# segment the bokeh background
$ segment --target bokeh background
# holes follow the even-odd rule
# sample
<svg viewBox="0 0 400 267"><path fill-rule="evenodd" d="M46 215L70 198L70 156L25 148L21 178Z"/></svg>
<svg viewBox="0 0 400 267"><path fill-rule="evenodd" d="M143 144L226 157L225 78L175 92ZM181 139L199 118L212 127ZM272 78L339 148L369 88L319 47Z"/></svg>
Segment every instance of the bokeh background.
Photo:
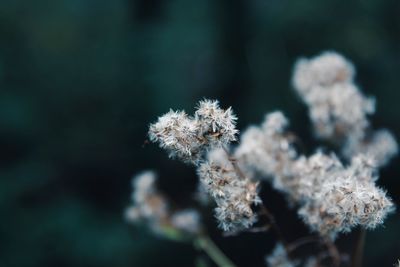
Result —
<svg viewBox="0 0 400 267"><path fill-rule="evenodd" d="M191 205L196 182L195 171L190 167L170 159L154 145L145 145L148 124L170 108L192 110L197 101L203 97L219 99L224 107L232 106L239 117L239 128L243 130L250 124L259 123L266 112L280 109L291 119L292 129L298 133L312 152L317 143L312 137L305 107L294 94L290 84L293 63L298 56L311 56L328 49L339 51L354 62L357 68L357 82L366 94L377 96L377 114L371 118L376 127L388 127L400 139L399 83L400 57L400 0L325 1L251 0L204 0L198 1L176 0L1 0L0 6L0 267L44 267L48 266L101 267L193 266L200 253L189 244L172 242L155 236L142 226L136 227L125 224L122 213L130 198L130 177L143 169L156 169L160 175L160 186L177 204ZM244 234L240 236L224 238L209 219L210 232L213 238L238 266L264 266L264 257L273 247L273 234ZM389 217L384 227L368 233L365 266L392 266L400 256L400 217L398 213ZM262 194L266 203L275 213L289 240L307 234L307 230L286 205L285 199L264 184ZM400 205L399 162L397 158L381 172L380 183ZM354 233L339 239L341 249L348 250L354 240Z"/></svg>

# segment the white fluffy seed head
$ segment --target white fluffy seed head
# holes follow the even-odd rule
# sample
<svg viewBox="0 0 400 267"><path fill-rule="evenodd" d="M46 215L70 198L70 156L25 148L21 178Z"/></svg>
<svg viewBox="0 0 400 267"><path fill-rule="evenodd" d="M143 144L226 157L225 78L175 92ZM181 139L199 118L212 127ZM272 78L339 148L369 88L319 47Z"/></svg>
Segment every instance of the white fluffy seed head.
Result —
<svg viewBox="0 0 400 267"><path fill-rule="evenodd" d="M292 82L294 87L301 96L308 93L313 88L317 86L322 86L324 87L339 83L347 83L352 81L355 73L352 63L336 52L328 51L321 54L311 59L300 58L295 64L293 78Z"/></svg>
<svg viewBox="0 0 400 267"><path fill-rule="evenodd" d="M399 150L397 142L395 138L391 132L385 129L381 129L374 132L369 136L367 136L364 140L348 139L346 143L343 147L343 153L346 158L350 158L354 155L363 154L369 155L371 157L376 161L376 166L384 166L388 164L391 159L397 155Z"/></svg>
<svg viewBox="0 0 400 267"><path fill-rule="evenodd" d="M364 95L354 82L354 66L342 56L334 52L325 52L320 55L310 59L301 59L295 64L293 76L293 86L299 95L309 108L309 115L312 122L315 134L318 138L325 139L342 146L342 153L345 158L350 159L360 153L372 155L376 160L379 166L383 166L387 164L391 158L398 153L398 146L396 141L392 134L386 130L372 132L368 116L375 113L375 99Z"/></svg>
<svg viewBox="0 0 400 267"><path fill-rule="evenodd" d="M282 244L278 242L270 255L268 255L265 259L268 267L294 267L299 265L299 261L292 261L287 254L283 244Z"/></svg>
<svg viewBox="0 0 400 267"><path fill-rule="evenodd" d="M358 89L355 85L347 83L335 84L329 87L314 87L312 91L305 97L305 101L309 107L309 114L314 127L315 134L319 137L325 139L342 139L348 136L359 139L363 138L365 129L369 126L369 122L367 116L375 111L375 103L374 99L365 97Z"/></svg>
<svg viewBox="0 0 400 267"><path fill-rule="evenodd" d="M135 224L133 223L143 222L156 233L165 237L176 238L183 234L188 234L190 235L199 233L201 230L200 215L196 210L192 209L179 210L174 212L171 209L168 204L168 200L157 190L156 185L157 175L152 171L145 171L133 177L132 182L133 189L132 196L132 203L125 211L124 216L127 222Z"/></svg>
<svg viewBox="0 0 400 267"><path fill-rule="evenodd" d="M158 142L161 148L163 148L167 150L171 158L179 158L186 162L198 162L201 158L202 155L204 142L198 138L200 127L198 123L187 115L184 111L172 111L172 110L160 117L156 123L150 125L149 132L149 137L152 142Z"/></svg>
<svg viewBox="0 0 400 267"><path fill-rule="evenodd" d="M287 119L282 112L278 111L277 111L266 114L265 119L261 127L262 127L263 131L268 135L281 134L285 131L289 123Z"/></svg>
<svg viewBox="0 0 400 267"><path fill-rule="evenodd" d="M199 124L201 127L202 134L208 141L212 145L216 145L216 146L229 144L231 142L236 140L236 136L238 132L236 128L236 123L237 117L233 113L231 108L224 110L219 107L219 102L216 100L208 100L206 99L199 102L197 109L195 113L195 119L200 122Z"/></svg>
<svg viewBox="0 0 400 267"><path fill-rule="evenodd" d="M132 188L133 186L132 198L133 204L125 210L125 217L127 221L133 223L144 220L148 222L152 226L156 227L158 225L168 217L168 211L167 202L164 198L158 191L155 184L157 177L154 171L145 171L137 175L132 178Z"/></svg>
<svg viewBox="0 0 400 267"><path fill-rule="evenodd" d="M227 145L231 142L236 140L236 136L238 132L236 128L236 122L237 118L233 113L231 108L224 110L219 107L218 101L204 100L199 102L194 118L181 111L171 111L158 118L157 122L150 125L149 132L149 137L152 142L158 142L161 148L166 149L170 157L180 159L187 163L198 165L203 159L208 150L218 147Z"/></svg>
<svg viewBox="0 0 400 267"><path fill-rule="evenodd" d="M171 223L174 228L191 234L195 234L200 232L201 230L200 215L197 210L190 209L186 209L188 210L182 210L174 213L171 217Z"/></svg>
<svg viewBox="0 0 400 267"><path fill-rule="evenodd" d="M293 146L293 141L286 132L288 121L281 112L274 112L266 115L261 127L251 126L242 134L240 144L235 151L235 156L238 160L239 165L243 168L248 175L253 177L257 174L260 174L265 177L270 178L279 174L286 175L290 168L289 166L293 159L297 157L297 154Z"/></svg>
<svg viewBox="0 0 400 267"><path fill-rule="evenodd" d="M348 232L353 228L358 225L368 229L373 229L382 223L388 214L393 211L393 204L384 191L374 185L376 184L369 182L358 181L350 177L338 177L335 181L331 181L321 188L321 192L316 192L314 196L299 210L299 214L312 230L319 232L322 235L334 238L338 232Z"/></svg>
<svg viewBox="0 0 400 267"><path fill-rule="evenodd" d="M366 155L360 155L353 158L349 166L344 167L334 155L329 156L319 152L307 159L303 158L299 159L295 166L297 177L298 186L294 190L290 192L292 197L300 204L299 215L311 230L315 231L324 236L329 236L334 239L338 233L350 231L354 227L359 225L368 229L372 229L383 223L384 218L393 210L393 204L384 191L375 185L375 181L378 179L375 161Z"/></svg>
<svg viewBox="0 0 400 267"><path fill-rule="evenodd" d="M226 152L224 158L221 149L210 153L208 157L209 161L202 163L198 168L198 173L202 187L208 192L216 203L215 216L219 223L220 228L227 232L234 233L238 232L244 229L248 228L256 222L257 218L256 214L252 209L252 205L256 205L262 201L258 198L257 187L258 184L244 177L240 177L232 164L227 158Z"/></svg>

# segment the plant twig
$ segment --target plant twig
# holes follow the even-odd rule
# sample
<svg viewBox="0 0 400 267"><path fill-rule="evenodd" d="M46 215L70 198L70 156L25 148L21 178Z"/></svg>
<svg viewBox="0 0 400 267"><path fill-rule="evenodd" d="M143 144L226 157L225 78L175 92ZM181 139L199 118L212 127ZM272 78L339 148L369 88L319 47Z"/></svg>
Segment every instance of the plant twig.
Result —
<svg viewBox="0 0 400 267"><path fill-rule="evenodd" d="M223 147L222 147L228 159L231 163L234 168L234 169L238 176L242 179L246 179L246 175L244 173L240 168L237 163L236 159L232 158L228 150L224 145Z"/></svg>
<svg viewBox="0 0 400 267"><path fill-rule="evenodd" d="M362 228L361 228L358 234L357 240L352 254L351 261L351 266L354 267L360 267L362 266L362 262L364 246L366 235L366 230Z"/></svg>
<svg viewBox="0 0 400 267"><path fill-rule="evenodd" d="M319 237L313 236L306 236L308 237L303 237L296 240L288 244L288 250L291 252L295 251L295 250L304 245L312 243L320 243L321 241Z"/></svg>
<svg viewBox="0 0 400 267"><path fill-rule="evenodd" d="M339 267L341 262L341 258L340 253L336 246L329 238L325 237L326 238L323 238L325 246L327 247L329 254L332 259L333 263L335 267Z"/></svg>
<svg viewBox="0 0 400 267"><path fill-rule="evenodd" d="M195 240L195 244L203 250L219 267L237 267L217 246L208 236L204 235L199 235Z"/></svg>
<svg viewBox="0 0 400 267"><path fill-rule="evenodd" d="M273 229L276 235L279 240L283 245L288 255L290 254L288 243L282 233L282 232L279 227L274 216L273 215L263 203L261 206L261 211L268 219L272 229Z"/></svg>

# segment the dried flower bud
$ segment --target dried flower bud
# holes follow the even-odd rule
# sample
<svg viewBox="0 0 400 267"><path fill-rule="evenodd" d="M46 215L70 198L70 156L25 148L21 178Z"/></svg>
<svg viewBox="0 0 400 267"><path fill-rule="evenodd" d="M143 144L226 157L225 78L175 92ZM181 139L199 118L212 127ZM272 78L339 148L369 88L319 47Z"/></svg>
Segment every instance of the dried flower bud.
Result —
<svg viewBox="0 0 400 267"><path fill-rule="evenodd" d="M155 186L156 174L152 171L146 171L139 174L132 179L133 192L132 195L133 204L128 208L125 213L125 218L129 221L127 222L135 223L139 221L146 221L154 230L159 229L161 224L165 222L168 216L168 211L167 202L164 198L158 191Z"/></svg>
<svg viewBox="0 0 400 267"><path fill-rule="evenodd" d="M266 257L266 262L268 267L292 267L299 266L299 262L297 261L292 261L287 254L285 249L283 245L281 243L277 243L271 254Z"/></svg>
<svg viewBox="0 0 400 267"><path fill-rule="evenodd" d="M134 177L132 181L133 189L132 198L133 204L125 210L125 219L130 223L144 222L156 233L168 238L177 239L183 238L183 234L190 234L190 235L199 233L201 229L200 224L200 216L197 211L191 209L173 212L169 208L167 199L163 195L159 193L155 185L157 177L155 173L151 171L146 171Z"/></svg>
<svg viewBox="0 0 400 267"><path fill-rule="evenodd" d="M381 130L369 135L367 133L370 129L370 123L367 116L375 113L375 99L364 95L354 83L353 79L354 73L354 66L339 54L332 52L326 52L310 60L305 59L301 59L295 64L293 78L293 84L294 88L309 108L309 115L313 124L314 130L317 137L331 141L342 146L342 153L348 160L360 153L369 154L375 158L379 166L387 164L390 159L398 153L398 146L396 141L392 134L385 130Z"/></svg>
<svg viewBox="0 0 400 267"><path fill-rule="evenodd" d="M298 91L301 96L308 93L311 89L317 86L330 86L339 83L347 83L352 81L354 76L355 71L353 65L342 56L335 52L323 52L322 54L311 59L300 58L295 64L293 78L293 86Z"/></svg>
<svg viewBox="0 0 400 267"><path fill-rule="evenodd" d="M219 222L219 226L225 231L232 232L236 232L248 228L255 223L257 218L251 207L253 204L257 204L261 202L257 193L257 183L253 183L248 178L239 177L232 164L228 161L223 161L220 156L217 156L215 161L206 162L201 164L198 169L198 174L202 185L205 189L213 198L216 203L215 216ZM214 156L218 154L215 152Z"/></svg>
<svg viewBox="0 0 400 267"><path fill-rule="evenodd" d="M373 159L365 156L359 156L353 159L351 165L345 168L334 155L328 156L319 152L308 159L299 159L295 166L296 172L298 174L296 190L290 191L291 197L297 200L300 204L299 214L305 223L309 225L311 229L334 239L338 232L347 232L356 226L360 225L368 229L373 229L378 225L383 223L383 219L393 210L393 204L384 191L376 186L375 182L378 178Z"/></svg>
<svg viewBox="0 0 400 267"><path fill-rule="evenodd" d="M201 159L204 148L204 142L199 139L199 135L200 127L198 123L187 115L184 111L179 112L171 110L163 116L159 117L157 122L150 125L149 133L149 137L152 142L158 142L161 148L163 148L167 150L171 158L178 158L183 160L186 162L197 162Z"/></svg>
<svg viewBox="0 0 400 267"><path fill-rule="evenodd" d="M219 102L216 100L213 101L209 100L201 100L195 113L195 117L199 124L201 128L201 135L206 138L211 146L215 146L226 145L233 141L235 142L238 131L236 128L236 123L237 117L233 113L231 108L224 110L219 107Z"/></svg>
<svg viewBox="0 0 400 267"><path fill-rule="evenodd" d="M184 210L176 212L171 216L171 223L173 227L177 229L188 233L195 234L199 233L201 229L200 220L200 216L199 214L196 210L190 209L186 210Z"/></svg>
<svg viewBox="0 0 400 267"><path fill-rule="evenodd" d="M348 139L346 143L343 147L343 153L347 158L351 158L353 155L362 154L366 154L374 158L378 166L383 166L387 165L392 158L398 154L398 145L396 140L392 133L385 129L374 131L372 135L367 137L363 140L354 139L352 138Z"/></svg>
<svg viewBox="0 0 400 267"><path fill-rule="evenodd" d="M218 101L204 100L199 102L199 105L194 117L190 117L184 112L171 111L160 117L156 123L150 125L149 133L149 137L152 142L158 142L160 146L168 151L170 157L180 159L187 163L191 163L197 165L202 161L207 151L214 148L229 144L231 142L236 140L236 135L238 132L236 129L236 118L231 109L224 110L219 107Z"/></svg>
<svg viewBox="0 0 400 267"><path fill-rule="evenodd" d="M286 135L285 130L288 124L287 120L281 112L274 112L266 115L262 127L250 126L242 135L240 145L235 152L235 156L238 160L238 164L242 167L249 176L254 176L257 174L261 174L266 177L270 178L273 176L285 176L290 170L291 162L298 156L293 146L293 141Z"/></svg>
<svg viewBox="0 0 400 267"><path fill-rule="evenodd" d="M330 181L323 186L320 192L316 192L314 196L299 210L299 214L310 227L321 234L334 238L338 232L348 232L355 226L360 225L368 229L374 229L377 225L382 224L388 213L393 211L393 203L386 196L385 192L370 182L360 182L350 177L337 177L336 181Z"/></svg>

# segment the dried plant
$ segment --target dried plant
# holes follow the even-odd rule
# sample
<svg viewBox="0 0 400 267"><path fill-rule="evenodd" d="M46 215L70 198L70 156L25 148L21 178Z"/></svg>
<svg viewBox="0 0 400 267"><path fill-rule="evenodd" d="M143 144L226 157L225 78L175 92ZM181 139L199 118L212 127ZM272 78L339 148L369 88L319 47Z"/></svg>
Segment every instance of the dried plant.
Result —
<svg viewBox="0 0 400 267"><path fill-rule="evenodd" d="M334 243L339 234L349 232L358 226L362 229L371 230L382 224L387 216L394 211L394 204L383 189L376 185L379 167L386 165L398 152L397 141L387 129L374 130L367 117L375 112L375 100L363 94L354 82L355 68L346 58L334 52L326 52L314 58L298 60L294 67L293 88L308 107L315 137L330 142L338 147L338 155L334 151L327 153L319 148L309 156L295 148L299 138L289 130L289 120L279 111L268 113L260 126L251 126L241 135L239 144L232 144L238 139L237 119L231 108L222 109L217 100L201 100L192 116L183 111L169 111L149 127L149 139L165 149L171 158L178 159L195 167L199 178L199 193L203 200L212 200L215 206L214 214L220 228L226 234L238 234L242 231L256 231L255 223L264 215L268 220L268 225L260 229L273 229L277 238L277 244L266 260L266 264L273 267L312 266L343 266L351 264L346 260L345 253L339 252ZM167 199L156 187L156 176L154 172L145 172L135 176L133 182L134 192L132 196L133 204L125 211L128 222L146 222L154 232L179 240L191 240L210 255L219 266L235 266L215 245L207 235L199 212L193 208L181 210L171 207ZM257 194L262 181L266 181L286 196L289 206L297 210L299 216L315 235L291 242L286 241L276 220ZM303 245L314 242L320 245L313 255L293 259L293 251ZM352 257L351 266L361 266L362 243Z"/></svg>

